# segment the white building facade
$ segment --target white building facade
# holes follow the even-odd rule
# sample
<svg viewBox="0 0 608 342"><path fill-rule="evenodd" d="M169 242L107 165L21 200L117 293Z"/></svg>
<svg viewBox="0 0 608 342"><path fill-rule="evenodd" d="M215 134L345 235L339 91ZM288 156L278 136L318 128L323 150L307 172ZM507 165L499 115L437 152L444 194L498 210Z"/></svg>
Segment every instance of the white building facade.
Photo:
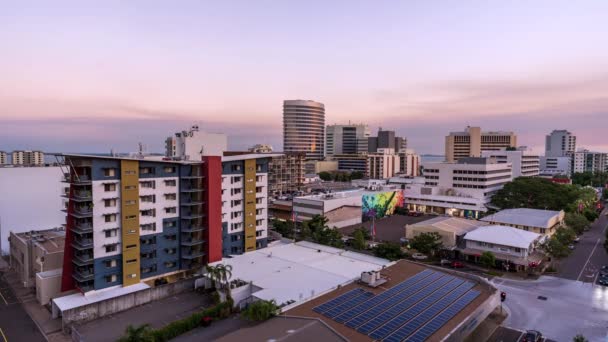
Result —
<svg viewBox="0 0 608 342"><path fill-rule="evenodd" d="M595 152L584 149L581 149L571 154L571 160L572 166L571 168L573 173L590 172L606 172L608 169L608 153L599 152Z"/></svg>
<svg viewBox="0 0 608 342"><path fill-rule="evenodd" d="M572 153L576 151L576 137L570 132L566 130L553 130L550 134L546 136L545 149L545 157L562 157L567 156Z"/></svg>
<svg viewBox="0 0 608 342"><path fill-rule="evenodd" d="M386 179L392 177L400 172L400 157L395 153L394 149L387 148L385 149L378 149L378 152L368 154L367 159L367 177L374 179Z"/></svg>
<svg viewBox="0 0 608 342"><path fill-rule="evenodd" d="M194 125L187 131L177 132L174 136L168 137L165 141L165 156L177 160L200 160L204 156L221 156L227 149L227 138L225 134L215 133L200 132L198 126Z"/></svg>
<svg viewBox="0 0 608 342"><path fill-rule="evenodd" d="M8 162L8 154L4 151L0 151L0 165L6 165Z"/></svg>
<svg viewBox="0 0 608 342"><path fill-rule="evenodd" d="M570 176L572 172L572 166L571 157L566 156L560 157L550 157L544 156L540 158L540 174L552 176L557 175L561 175Z"/></svg>
<svg viewBox="0 0 608 342"><path fill-rule="evenodd" d="M514 151L501 150L499 151L482 151L482 157L495 158L497 162L502 164L509 163L512 165L513 178L522 177L531 177L538 176L540 172L540 156L528 151L525 147L521 147Z"/></svg>

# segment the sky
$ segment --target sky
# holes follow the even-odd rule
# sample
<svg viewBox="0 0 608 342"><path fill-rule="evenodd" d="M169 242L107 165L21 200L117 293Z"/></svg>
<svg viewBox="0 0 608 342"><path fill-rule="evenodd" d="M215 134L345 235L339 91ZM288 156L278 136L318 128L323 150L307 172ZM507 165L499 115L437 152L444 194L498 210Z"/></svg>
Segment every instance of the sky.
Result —
<svg viewBox="0 0 608 342"><path fill-rule="evenodd" d="M128 152L137 150L138 141L145 144L150 152L162 152L164 138L197 123L205 131L227 133L231 149L242 149L257 143L268 143L282 150L282 101L286 99L310 99L326 104L326 123L365 122L373 129L390 129L408 138L409 146L421 153L443 154L445 135L469 125L489 130L509 130L517 133L519 143L542 153L545 135L554 129L568 129L577 135L578 146L608 152L608 19L608 1L572 1L550 0L528 1L309 1L153 1L0 1L0 150L33 149L55 152Z"/></svg>

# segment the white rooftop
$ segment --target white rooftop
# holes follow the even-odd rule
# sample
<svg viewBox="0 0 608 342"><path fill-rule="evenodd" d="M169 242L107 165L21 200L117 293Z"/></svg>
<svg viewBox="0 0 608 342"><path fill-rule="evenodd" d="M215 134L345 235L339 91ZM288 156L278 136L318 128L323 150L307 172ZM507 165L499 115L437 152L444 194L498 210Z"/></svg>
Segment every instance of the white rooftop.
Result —
<svg viewBox="0 0 608 342"><path fill-rule="evenodd" d="M481 219L482 221L527 226L543 228L549 228L554 225L551 222L561 215L561 211L557 211L522 208L517 208L515 209L506 209L485 217Z"/></svg>
<svg viewBox="0 0 608 342"><path fill-rule="evenodd" d="M530 244L540 238L540 234L535 233L507 226L493 225L480 227L466 234L464 238L466 240L478 241L483 242L526 249L529 248Z"/></svg>
<svg viewBox="0 0 608 342"><path fill-rule="evenodd" d="M408 227L419 227L432 226L442 231L447 232L454 233L458 235L461 235L474 230L481 226L486 225L486 223L475 220L461 218L457 217L447 216L437 216L439 217L432 218L428 220L418 222L414 224L408 225Z"/></svg>
<svg viewBox="0 0 608 342"><path fill-rule="evenodd" d="M347 284L360 277L362 272L381 269L392 262L387 260L304 241L300 242L269 247L229 258L225 258L221 261L211 264L216 265L220 263L232 266L232 279L239 279L249 282L262 289L252 294L258 298L268 300L274 299L279 304L292 300L300 302L334 289L339 285Z"/></svg>
<svg viewBox="0 0 608 342"><path fill-rule="evenodd" d="M54 304L61 312L75 308L118 297L143 290L148 289L149 285L143 283L136 284L124 287L116 287L100 290L87 292L87 294L77 293L53 299L51 300Z"/></svg>

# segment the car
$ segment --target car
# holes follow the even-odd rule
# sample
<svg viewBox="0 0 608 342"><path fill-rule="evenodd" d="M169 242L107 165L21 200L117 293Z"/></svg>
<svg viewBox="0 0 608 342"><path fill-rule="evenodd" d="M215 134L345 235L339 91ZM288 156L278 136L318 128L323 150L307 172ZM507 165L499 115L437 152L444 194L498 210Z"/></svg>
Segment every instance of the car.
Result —
<svg viewBox="0 0 608 342"><path fill-rule="evenodd" d="M442 259L441 261L440 259L440 264L443 266L447 265L451 265L452 261L447 259Z"/></svg>
<svg viewBox="0 0 608 342"><path fill-rule="evenodd" d="M605 270L608 271L608 265L603 265L605 266L601 266L601 270Z"/></svg>
<svg viewBox="0 0 608 342"><path fill-rule="evenodd" d="M608 279L604 278L599 278L597 282L599 284L604 286L608 286Z"/></svg>
<svg viewBox="0 0 608 342"><path fill-rule="evenodd" d="M412 253L412 258L418 260L426 260L428 257L425 255L421 253L414 253L413 255Z"/></svg>
<svg viewBox="0 0 608 342"><path fill-rule="evenodd" d="M464 266L464 264L462 262L458 261L453 261L450 266L453 268L463 268Z"/></svg>
<svg viewBox="0 0 608 342"><path fill-rule="evenodd" d="M540 342L542 339L542 335L539 331L533 330L527 330L523 338L522 337L522 342Z"/></svg>
<svg viewBox="0 0 608 342"><path fill-rule="evenodd" d="M577 236L577 237L572 241L576 243L580 242L580 237Z"/></svg>
<svg viewBox="0 0 608 342"><path fill-rule="evenodd" d="M574 250L575 248L576 247L572 244L568 245L568 247L570 250Z"/></svg>

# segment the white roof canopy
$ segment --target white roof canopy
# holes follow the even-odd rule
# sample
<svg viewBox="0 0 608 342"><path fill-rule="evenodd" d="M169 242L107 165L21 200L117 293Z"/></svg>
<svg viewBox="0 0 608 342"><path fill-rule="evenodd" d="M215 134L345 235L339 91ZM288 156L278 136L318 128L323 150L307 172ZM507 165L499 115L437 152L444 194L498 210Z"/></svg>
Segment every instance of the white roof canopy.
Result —
<svg viewBox="0 0 608 342"><path fill-rule="evenodd" d="M464 238L466 240L483 242L506 246L528 249L530 245L542 236L539 234L507 226L492 225L487 226L480 227L473 231L466 234Z"/></svg>

